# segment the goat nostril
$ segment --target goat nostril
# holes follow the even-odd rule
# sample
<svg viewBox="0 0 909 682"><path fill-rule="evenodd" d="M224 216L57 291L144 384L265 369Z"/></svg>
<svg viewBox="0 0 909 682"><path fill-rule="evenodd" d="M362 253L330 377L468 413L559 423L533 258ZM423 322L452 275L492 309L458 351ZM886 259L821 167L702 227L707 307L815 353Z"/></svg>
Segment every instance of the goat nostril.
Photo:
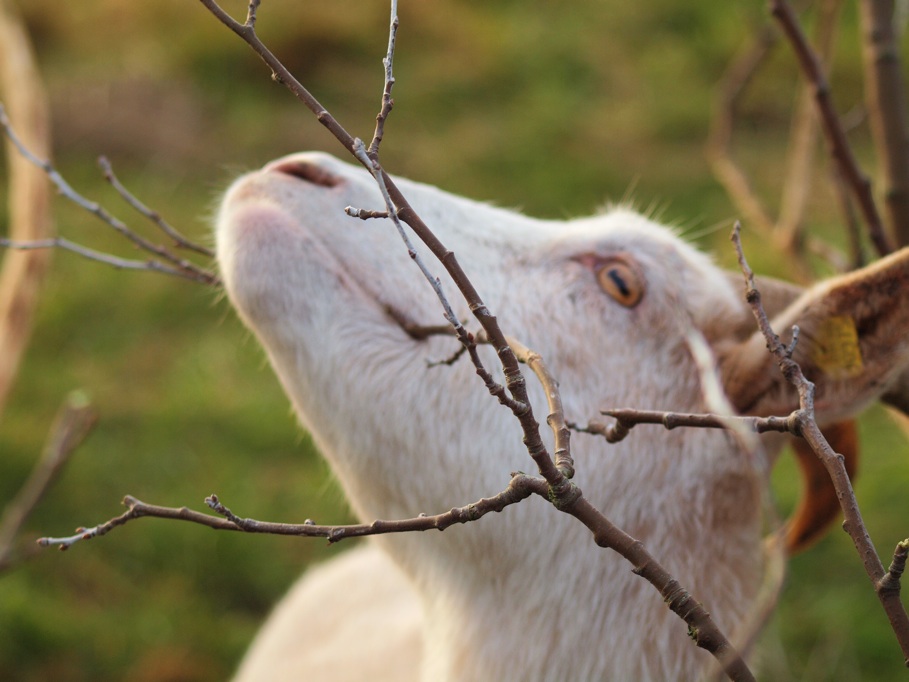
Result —
<svg viewBox="0 0 909 682"><path fill-rule="evenodd" d="M292 176L313 184L325 187L332 188L342 184L342 179L338 176L334 175L320 166L302 161L285 161L267 167L268 171L281 173Z"/></svg>

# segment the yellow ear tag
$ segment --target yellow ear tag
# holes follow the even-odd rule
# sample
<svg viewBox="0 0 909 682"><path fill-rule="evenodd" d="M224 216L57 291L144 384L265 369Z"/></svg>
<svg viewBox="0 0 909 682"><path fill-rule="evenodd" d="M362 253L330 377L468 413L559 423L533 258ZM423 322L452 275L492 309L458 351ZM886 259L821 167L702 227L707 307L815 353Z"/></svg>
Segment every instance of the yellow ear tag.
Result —
<svg viewBox="0 0 909 682"><path fill-rule="evenodd" d="M815 337L815 344L812 351L812 359L821 370L832 377L838 379L853 378L863 371L863 364L856 326L853 319L849 316L831 316L821 323Z"/></svg>

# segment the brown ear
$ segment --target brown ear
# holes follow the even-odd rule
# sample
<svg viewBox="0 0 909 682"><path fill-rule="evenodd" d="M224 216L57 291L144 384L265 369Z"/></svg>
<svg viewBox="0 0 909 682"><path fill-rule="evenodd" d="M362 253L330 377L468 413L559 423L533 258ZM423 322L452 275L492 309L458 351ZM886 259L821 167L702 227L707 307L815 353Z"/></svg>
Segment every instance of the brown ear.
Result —
<svg viewBox="0 0 909 682"><path fill-rule="evenodd" d="M803 551L820 539L826 532L831 522L837 518L840 511L840 505L830 476L818 457L802 438L794 438L792 443L802 480L802 495L795 511L786 524L784 530L786 551L791 554ZM842 455L847 473L854 480L858 467L859 453L856 424L851 420L829 425L822 431L834 451Z"/></svg>
<svg viewBox="0 0 909 682"><path fill-rule="evenodd" d="M909 371L909 249L904 249L861 270L825 281L811 288L772 319L773 327L786 344L791 343L793 325L798 325L800 333L793 355L807 377L816 384L815 408L820 425L850 417L898 383L902 375ZM717 349L724 386L734 406L742 414L786 414L797 407L797 396L777 367L760 332L754 332L747 340Z"/></svg>

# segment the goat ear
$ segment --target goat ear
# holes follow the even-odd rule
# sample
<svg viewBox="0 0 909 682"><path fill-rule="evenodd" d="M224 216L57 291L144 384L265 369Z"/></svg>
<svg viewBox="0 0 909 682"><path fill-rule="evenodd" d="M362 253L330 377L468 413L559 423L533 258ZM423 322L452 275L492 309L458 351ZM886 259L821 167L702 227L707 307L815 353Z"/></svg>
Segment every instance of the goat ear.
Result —
<svg viewBox="0 0 909 682"><path fill-rule="evenodd" d="M863 269L822 282L809 289L772 318L772 325L785 344L791 343L793 325L798 325L800 333L792 355L808 379L816 384L815 407L820 425L849 417L891 389L909 405L909 390L900 392L902 375L909 373L909 249L904 249ZM797 407L797 395L778 369L761 333L757 330L746 339L717 350L724 387L733 405L742 414L786 414Z"/></svg>
<svg viewBox="0 0 909 682"><path fill-rule="evenodd" d="M802 438L793 438L792 443L802 480L802 494L798 506L784 527L785 547L789 555L805 550L825 534L831 522L837 518L841 509L834 486L826 469L819 458ZM850 478L854 479L858 468L859 452L856 423L851 420L825 426L822 432L834 451L843 456L845 468Z"/></svg>

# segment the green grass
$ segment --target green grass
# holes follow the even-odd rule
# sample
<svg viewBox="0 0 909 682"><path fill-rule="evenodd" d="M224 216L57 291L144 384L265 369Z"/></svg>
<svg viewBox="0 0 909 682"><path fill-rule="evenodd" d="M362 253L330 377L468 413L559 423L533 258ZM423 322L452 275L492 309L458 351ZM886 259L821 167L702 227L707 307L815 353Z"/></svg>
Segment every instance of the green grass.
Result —
<svg viewBox="0 0 909 682"><path fill-rule="evenodd" d="M737 212L711 176L702 152L712 86L760 13L717 2L580 3L452 2L402 4L395 99L383 152L386 168L460 193L550 217L581 215L631 192L640 206L658 205L664 219L701 238L724 264L734 262L725 234ZM59 403L75 387L89 392L101 415L100 424L30 520L27 535L65 534L120 513L119 500L128 493L153 503L202 507L203 497L215 491L241 515L280 520L342 521L348 517L340 493L292 413L259 348L215 291L157 275L120 273L63 253L56 254L29 350L8 408L0 420L0 504L11 497L34 461ZM54 106L57 159L71 183L139 225L98 176L93 157L107 153L126 184L185 231L206 241L214 199L234 173L298 149L340 150L304 109L274 83L243 45L190 0L125 4L116 0L32 0L25 7ZM307 563L340 551L318 542L233 535L159 520L144 520L61 555L50 551L0 578L0 680L220 680L228 676L265 613ZM880 680L900 675L902 659L846 535L837 531L795 561L772 632L786 651L766 664L765 680ZM261 11L262 34L355 135L369 137L378 103L387 18L385 2L276 0ZM904 439L881 410L872 411L863 428L864 462L857 489L871 531L884 557L907 532L904 486L909 467ZM789 55L782 47L748 103L736 146L769 206L778 201L794 75ZM131 250L82 213L58 199L54 208L59 231L78 241L131 257ZM837 66L838 101L847 109L860 98L854 18L847 16ZM810 220L813 231L834 235L838 223L820 172ZM747 243L755 269L786 277L784 262L750 236ZM792 505L794 469L785 457L774 476L782 506Z"/></svg>

